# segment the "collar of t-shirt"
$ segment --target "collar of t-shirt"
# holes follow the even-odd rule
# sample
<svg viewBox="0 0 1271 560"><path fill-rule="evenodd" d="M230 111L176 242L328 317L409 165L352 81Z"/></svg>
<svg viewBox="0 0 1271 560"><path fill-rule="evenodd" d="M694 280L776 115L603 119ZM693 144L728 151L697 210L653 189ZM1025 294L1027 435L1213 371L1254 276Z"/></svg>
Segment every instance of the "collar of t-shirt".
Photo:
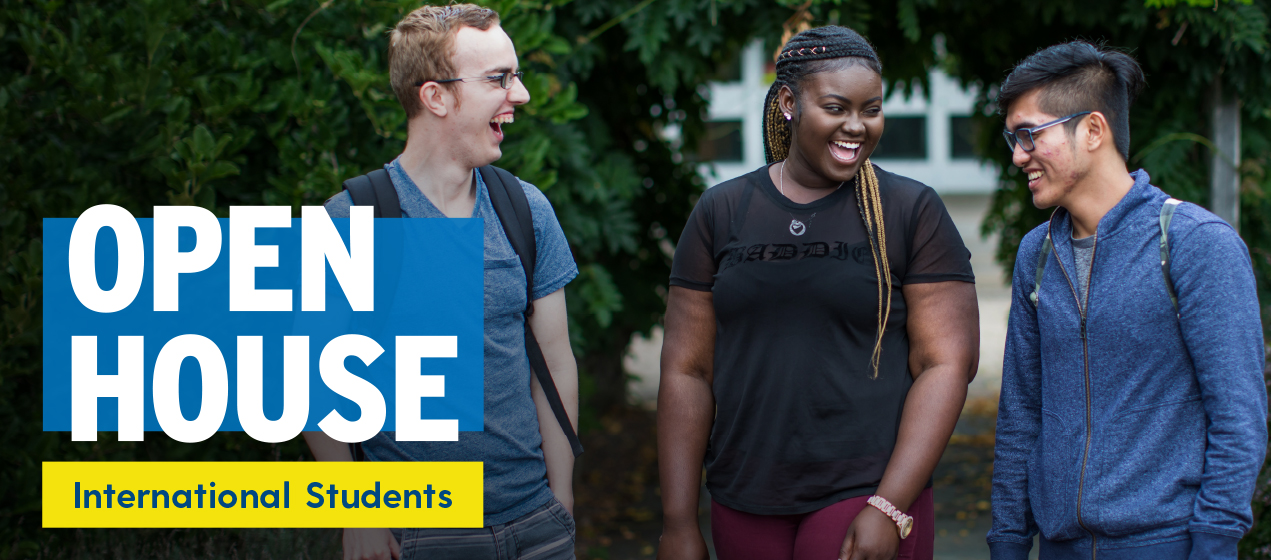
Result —
<svg viewBox="0 0 1271 560"><path fill-rule="evenodd" d="M1092 263L1093 252L1095 243L1095 235L1082 238L1072 238L1072 242L1073 254L1076 270L1079 301L1083 301L1082 306L1087 298L1084 295L1088 289L1090 280L1090 274Z"/></svg>
<svg viewBox="0 0 1271 560"><path fill-rule="evenodd" d="M388 171L398 193L403 215L407 217L423 217L436 218L448 217L426 197L402 167L398 158L386 165ZM471 217L480 217L480 210L483 204L483 199L488 197L487 191L480 173L474 169L473 174L476 184L476 194L473 211Z"/></svg>

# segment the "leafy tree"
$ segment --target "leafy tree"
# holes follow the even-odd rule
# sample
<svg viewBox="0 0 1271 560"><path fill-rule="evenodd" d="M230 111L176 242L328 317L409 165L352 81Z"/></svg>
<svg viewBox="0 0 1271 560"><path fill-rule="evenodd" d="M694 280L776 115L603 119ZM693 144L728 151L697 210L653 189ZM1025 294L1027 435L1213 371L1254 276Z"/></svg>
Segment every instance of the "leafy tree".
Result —
<svg viewBox="0 0 1271 560"><path fill-rule="evenodd" d="M1022 5L947 0L920 11L925 37L943 36L949 55L942 63L946 71L981 90L981 108L992 109L993 86L1024 56L1047 46L1080 37L1128 50L1143 66L1148 78L1148 88L1131 110L1132 144L1130 166L1148 168L1154 183L1174 195L1203 205L1208 200L1210 95L1216 81L1228 92L1235 92L1242 102L1241 231L1253 254L1263 291L1271 277L1271 234L1268 230L1265 163L1271 155L1267 125L1271 115L1271 74L1265 68L1270 59L1268 21L1269 5L1265 2L1183 3L1159 0L1110 2L1087 1ZM980 147L982 156L1002 167L1003 189L998 191L986 230L1003 233L998 258L1011 266L1020 237L1050 213L1033 208L1022 176L1010 162L1010 156L1000 135L1001 117L981 114Z"/></svg>
<svg viewBox="0 0 1271 560"><path fill-rule="evenodd" d="M142 443L71 444L64 435L41 433L41 217L74 217L93 204L117 203L138 216L149 216L155 204L198 204L224 216L232 204L316 205L339 190L340 181L386 163L400 151L405 137L405 117L388 86L385 31L417 3L265 1L174 3L151 0L93 3L0 1L0 158L6 172L0 180L0 313L0 423L7 452L0 473L0 514L16 522L0 525L0 557L31 554L37 549L30 532L38 524L40 460L298 458L306 454L298 440L273 449L238 434L222 434L200 446L176 445L159 433ZM635 224L630 202L639 184L631 158L609 152L586 125L587 107L577 100L577 85L551 71L553 57L569 55L574 45L554 33L556 4L497 4L529 70L525 82L533 96L506 145L504 163L554 196L583 271L571 295L575 324L605 324L622 303L608 271L596 261L599 254L635 251ZM575 328L580 349L588 348L585 328Z"/></svg>
<svg viewBox="0 0 1271 560"><path fill-rule="evenodd" d="M378 167L399 153L405 139L405 117L388 85L385 32L418 2L255 0L185 3L144 0L68 4L58 0L0 0L0 158L6 171L0 178L0 401L0 440L7 448L0 475L0 515L15 521L0 526L1 557L35 555L39 508L39 464L41 460L298 458L306 455L299 441L269 447L238 434L220 434L200 446L176 445L161 434L150 434L145 442L70 443L63 435L41 433L41 218L75 216L93 204L116 203L143 218L155 204L196 204L225 216L230 205L276 204L293 206L318 204L339 190L340 181ZM631 333L646 330L659 319L663 304L658 288L669 274L668 248L702 186L694 165L680 150L696 141L705 104L702 86L715 66L730 58L761 23L748 17L762 2L550 2L491 1L517 46L532 99L509 130L501 164L542 189L554 203L582 273L568 291L571 331L589 398L584 401L584 430L596 411L621 402L626 381L620 363ZM658 131L681 125L683 144L669 144Z"/></svg>

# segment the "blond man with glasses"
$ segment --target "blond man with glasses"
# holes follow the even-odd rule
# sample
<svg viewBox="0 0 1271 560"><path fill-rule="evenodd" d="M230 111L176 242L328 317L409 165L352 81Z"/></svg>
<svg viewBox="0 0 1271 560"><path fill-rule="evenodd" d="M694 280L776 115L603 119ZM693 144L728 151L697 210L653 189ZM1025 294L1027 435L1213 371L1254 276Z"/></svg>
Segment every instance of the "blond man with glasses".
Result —
<svg viewBox="0 0 1271 560"><path fill-rule="evenodd" d="M512 41L500 26L497 12L469 4L421 7L406 16L391 34L389 57L391 84L408 117L408 139L403 153L385 167L392 208L381 208L382 197L375 203L377 216L382 209L407 218L484 218L484 366L485 370L484 429L480 432L461 432L456 442L398 442L391 433L380 433L360 446L368 461L482 461L484 465L484 527L479 529L345 529L343 542L345 559L429 558L573 559L575 529L572 514L573 425L577 422L577 369L569 343L563 287L577 275L577 268L550 203L538 189L499 170L499 186L489 182L486 167L500 158L505 125L513 124L516 107L529 101ZM532 273L526 270L501 222L490 197L520 189L532 213L533 241L537 248ZM539 380L531 372L525 328L534 332L562 411L556 415ZM319 432L305 432L306 440L318 460L352 460L350 447ZM347 217L355 196L350 189L331 198L325 206L332 217Z"/></svg>

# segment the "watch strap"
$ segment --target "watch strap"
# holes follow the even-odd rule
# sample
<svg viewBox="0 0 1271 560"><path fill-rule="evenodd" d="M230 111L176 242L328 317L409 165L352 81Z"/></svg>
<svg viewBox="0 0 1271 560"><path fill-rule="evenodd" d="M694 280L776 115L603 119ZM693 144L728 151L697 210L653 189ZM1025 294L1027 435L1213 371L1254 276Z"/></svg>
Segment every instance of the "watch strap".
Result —
<svg viewBox="0 0 1271 560"><path fill-rule="evenodd" d="M909 532L907 529L912 527L912 517L907 515L892 504L886 499L877 495L873 495L867 501L868 504L874 507L889 517L896 523L901 540L906 538Z"/></svg>

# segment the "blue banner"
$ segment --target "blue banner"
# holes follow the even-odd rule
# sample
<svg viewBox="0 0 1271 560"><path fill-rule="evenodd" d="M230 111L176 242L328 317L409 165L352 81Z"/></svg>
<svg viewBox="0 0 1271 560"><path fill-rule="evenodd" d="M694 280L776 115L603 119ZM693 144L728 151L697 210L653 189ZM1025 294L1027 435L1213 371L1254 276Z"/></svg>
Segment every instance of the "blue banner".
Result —
<svg viewBox="0 0 1271 560"><path fill-rule="evenodd" d="M303 430L317 430L343 424L343 439L397 428L400 384L423 397L405 399L408 420L436 420L423 433L444 433L457 420L458 432L483 429L483 223L477 219L373 219L373 267L368 245L351 238L371 233L346 219L292 219L243 228L226 219L191 220L183 224L161 219L158 207L155 219L135 219L141 242L123 222L89 227L74 219L44 219L44 431L71 431L76 413L82 421L95 402L95 430L125 432L136 405L145 407L139 418L145 431L165 431L181 440L205 438L211 431L241 431L250 417L248 433L292 434L303 413ZM321 264L321 274L302 274L302 269L315 271L317 232L328 232L323 250L338 256L344 250L341 275L335 259ZM368 433L368 426L382 415L382 424ZM332 224L344 246L333 243Z"/></svg>

